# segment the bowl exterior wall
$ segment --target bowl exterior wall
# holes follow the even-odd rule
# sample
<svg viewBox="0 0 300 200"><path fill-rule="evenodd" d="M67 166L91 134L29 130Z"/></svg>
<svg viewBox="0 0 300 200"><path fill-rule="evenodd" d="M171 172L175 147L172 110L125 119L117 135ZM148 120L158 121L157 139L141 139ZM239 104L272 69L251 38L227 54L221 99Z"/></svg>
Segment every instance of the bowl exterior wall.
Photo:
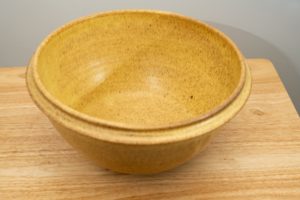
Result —
<svg viewBox="0 0 300 200"><path fill-rule="evenodd" d="M172 143L157 144L153 145L127 144L114 143L95 139L64 127L57 123L51 120L53 125L64 138L76 149L82 152L99 166L117 172L133 174L152 174L157 173L171 169L189 160L200 151L204 150L209 143L215 131L204 134L188 140L185 140Z"/></svg>

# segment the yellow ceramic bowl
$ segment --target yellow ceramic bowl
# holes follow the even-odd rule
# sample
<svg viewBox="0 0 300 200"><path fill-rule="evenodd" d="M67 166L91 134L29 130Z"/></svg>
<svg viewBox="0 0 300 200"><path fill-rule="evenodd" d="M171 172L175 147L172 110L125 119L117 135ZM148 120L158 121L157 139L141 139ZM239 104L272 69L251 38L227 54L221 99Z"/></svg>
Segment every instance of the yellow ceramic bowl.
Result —
<svg viewBox="0 0 300 200"><path fill-rule="evenodd" d="M64 26L47 37L41 44L34 55L27 70L27 85L33 100L48 117L55 127L71 145L83 152L100 166L117 172L143 174L156 173L170 169L188 160L205 147L216 129L228 121L242 108L250 92L251 78L243 57L232 41L219 31L201 22L177 14L157 11L133 10L129 11L114 11L86 17Z"/></svg>

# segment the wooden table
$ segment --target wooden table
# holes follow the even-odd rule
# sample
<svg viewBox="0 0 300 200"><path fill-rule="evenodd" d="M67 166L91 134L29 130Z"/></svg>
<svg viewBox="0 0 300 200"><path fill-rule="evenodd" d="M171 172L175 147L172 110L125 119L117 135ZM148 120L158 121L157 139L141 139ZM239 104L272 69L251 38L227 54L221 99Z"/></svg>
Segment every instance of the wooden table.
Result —
<svg viewBox="0 0 300 200"><path fill-rule="evenodd" d="M260 59L247 60L251 67L253 76L253 84L252 93L248 102L240 114L227 124L213 140L208 149L186 164L174 170L157 175L149 176L137 176L117 174L97 167L79 153L69 146L53 128L47 119L32 102L26 90L24 77L25 67L0 68L0 200L15 199L150 199L244 199L300 199L300 120L273 66L269 61Z"/></svg>

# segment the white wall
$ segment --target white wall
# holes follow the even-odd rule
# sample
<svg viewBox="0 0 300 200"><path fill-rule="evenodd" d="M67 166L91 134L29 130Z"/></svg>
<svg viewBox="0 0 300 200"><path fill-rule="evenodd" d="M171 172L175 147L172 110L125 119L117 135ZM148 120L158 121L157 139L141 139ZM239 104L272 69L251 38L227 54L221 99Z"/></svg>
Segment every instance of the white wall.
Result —
<svg viewBox="0 0 300 200"><path fill-rule="evenodd" d="M0 0L0 66L7 66L26 65L33 52L41 40L54 29L63 24L78 17L92 13L115 9L120 9L141 8L167 10L176 12L206 21L218 28L227 34L235 41L246 56L247 57L264 57L272 60L280 74L299 112L300 110L300 31L300 0L208 0L203 1L195 0L119 0L93 0L45 0L41 1L37 0Z"/></svg>

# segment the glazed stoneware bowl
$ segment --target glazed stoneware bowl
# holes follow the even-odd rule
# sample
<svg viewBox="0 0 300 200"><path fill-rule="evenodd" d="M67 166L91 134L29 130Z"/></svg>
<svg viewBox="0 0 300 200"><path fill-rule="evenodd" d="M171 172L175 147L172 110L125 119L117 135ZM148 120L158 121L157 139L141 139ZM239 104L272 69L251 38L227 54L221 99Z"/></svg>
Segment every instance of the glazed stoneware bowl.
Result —
<svg viewBox="0 0 300 200"><path fill-rule="evenodd" d="M216 130L236 115L245 103L250 93L251 83L250 73L243 56L231 40L219 31L201 22L177 14L158 11L128 10L102 13L80 19L64 26L53 33L42 42L32 58L27 70L27 85L33 100L48 117L54 126L68 142L102 167L123 173L146 174L156 173L171 169L185 162L206 147Z"/></svg>

